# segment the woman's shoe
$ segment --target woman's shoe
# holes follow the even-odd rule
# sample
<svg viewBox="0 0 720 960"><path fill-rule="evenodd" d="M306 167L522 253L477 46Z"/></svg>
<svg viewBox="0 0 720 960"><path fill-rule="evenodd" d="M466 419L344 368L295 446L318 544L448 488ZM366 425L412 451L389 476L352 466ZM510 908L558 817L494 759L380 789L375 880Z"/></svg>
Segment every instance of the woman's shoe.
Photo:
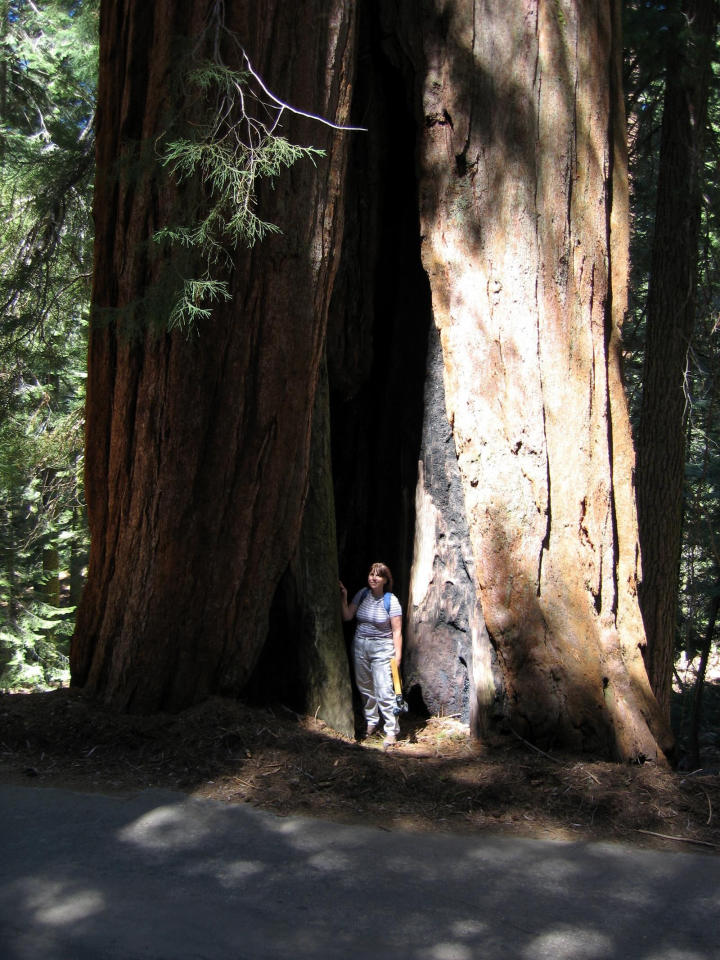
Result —
<svg viewBox="0 0 720 960"><path fill-rule="evenodd" d="M397 741L397 738L395 734L387 734L384 739L383 743L383 747L386 748L396 745Z"/></svg>
<svg viewBox="0 0 720 960"><path fill-rule="evenodd" d="M378 725L377 723L368 723L366 730L366 737L370 737L376 732Z"/></svg>

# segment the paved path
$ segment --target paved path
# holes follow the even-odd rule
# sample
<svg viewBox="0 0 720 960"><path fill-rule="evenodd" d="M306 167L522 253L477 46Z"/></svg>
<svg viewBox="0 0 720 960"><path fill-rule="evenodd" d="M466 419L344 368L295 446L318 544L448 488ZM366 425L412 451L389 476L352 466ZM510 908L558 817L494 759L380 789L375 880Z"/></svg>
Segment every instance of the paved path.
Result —
<svg viewBox="0 0 720 960"><path fill-rule="evenodd" d="M0 957L4 960L330 960L602 960L720 960L720 856L650 851L609 844L565 843L493 837L437 836L340 825L296 817L279 818L243 805L226 805L162 791L147 791L123 799L51 789L0 787Z"/></svg>

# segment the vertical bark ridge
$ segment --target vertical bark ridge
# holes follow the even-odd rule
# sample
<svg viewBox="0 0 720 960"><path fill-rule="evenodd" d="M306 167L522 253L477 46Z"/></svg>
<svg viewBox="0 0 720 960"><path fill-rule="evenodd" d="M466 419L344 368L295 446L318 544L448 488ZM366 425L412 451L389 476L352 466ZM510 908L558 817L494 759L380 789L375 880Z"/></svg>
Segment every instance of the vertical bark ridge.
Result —
<svg viewBox="0 0 720 960"><path fill-rule="evenodd" d="M424 37L428 70L424 85L425 140L421 148L423 258L432 288L434 318L442 336L449 420L453 427L485 619L502 663L510 714L535 739L558 737L578 747L600 746L624 756L661 755L645 721L645 688L637 695L623 679L623 663L639 636L619 638L616 571L628 563L614 532L615 487L631 484L631 474L609 441L610 388L605 309L611 309L608 267L610 254L605 212L614 200L607 193L610 101L608 71L613 63L610 5L560 3L523 7L486 3L477 56L469 63L463 48L472 34L467 11L459 7L446 17L447 35L443 42L429 31ZM464 130L470 80L465 70L493 76L479 95L491 93L486 122L471 131L469 154L480 157L469 204L459 205L460 187L447 163L448 145ZM478 395L468 392L481 371L483 388ZM637 625L628 616L622 628L631 634ZM536 313L528 317L526 304L535 302ZM452 128L437 118L452 116ZM617 378L611 389L623 391Z"/></svg>
<svg viewBox="0 0 720 960"><path fill-rule="evenodd" d="M661 136L656 215L647 304L646 343L638 437L638 501L642 555L641 603L648 641L647 660L652 686L667 717L669 713L676 629L677 593L682 537L684 471L685 467L686 367L695 321L695 296L708 93L718 24L718 6L715 0L686 0L673 6L674 18L667 43L666 81Z"/></svg>
<svg viewBox="0 0 720 960"><path fill-rule="evenodd" d="M197 37L212 5L160 1L150 7L110 0L103 5L96 211L98 225L94 301L110 322L92 329L88 408L88 493L93 541L87 590L80 607L72 660L73 679L125 709L176 708L214 691L239 692L266 637L268 611L274 588L297 543L307 487L311 417L342 214L339 198L346 136L288 113L283 132L296 141L326 147L329 156L316 167L307 161L279 179L275 191L261 190L263 212L287 231L248 254L239 253L230 281L234 302L218 310L191 344L182 334L151 333L140 328L123 339L122 312L142 297L157 275L149 254L149 238L164 217L173 217L174 187L159 184L149 166L115 163L137 143L152 144L165 127L175 91L168 82L179 39ZM262 4L228 7L228 26L236 31L271 90L288 91L302 105L341 124L347 114L347 90L328 83L328 57L350 56L354 13L339 2L320 5L308 0L290 7L268 0ZM307 17L316 25L309 42L299 43L297 25ZM295 304L290 323L281 304ZM335 51L339 31L345 30L345 42ZM273 42L259 42L272 27Z"/></svg>

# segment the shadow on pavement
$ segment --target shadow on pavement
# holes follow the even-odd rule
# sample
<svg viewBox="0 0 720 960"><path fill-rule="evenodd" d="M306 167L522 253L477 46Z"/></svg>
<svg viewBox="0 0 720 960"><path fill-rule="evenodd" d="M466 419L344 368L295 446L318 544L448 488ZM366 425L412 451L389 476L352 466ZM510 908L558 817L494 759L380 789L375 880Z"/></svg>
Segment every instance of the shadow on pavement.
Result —
<svg viewBox="0 0 720 960"><path fill-rule="evenodd" d="M343 825L296 817L280 818L245 805L228 805L161 791L146 791L122 799L60 790L2 787L0 793L3 863L0 881L0 938L3 960L167 960L295 958L382 958L424 960L607 958L646 960L698 960L720 956L714 930L720 904L720 860L712 856L667 853L608 844L565 843L526 839L422 834Z"/></svg>

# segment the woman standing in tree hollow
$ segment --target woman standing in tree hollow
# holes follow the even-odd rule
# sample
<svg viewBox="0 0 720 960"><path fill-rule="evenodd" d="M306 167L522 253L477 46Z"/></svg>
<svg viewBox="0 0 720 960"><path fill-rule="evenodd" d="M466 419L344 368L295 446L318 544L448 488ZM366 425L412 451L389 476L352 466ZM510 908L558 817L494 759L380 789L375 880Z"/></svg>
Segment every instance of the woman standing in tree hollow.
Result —
<svg viewBox="0 0 720 960"><path fill-rule="evenodd" d="M366 735L370 736L376 731L382 715L385 736L383 745L387 747L396 743L399 730L399 722L394 710L396 704L390 664L394 656L399 667L402 654L402 609L397 597L391 592L393 581L390 569L384 563L373 563L368 574L368 587L357 592L349 604L345 586L340 583L342 617L346 622L357 616L357 625L353 641L353 656L356 683L362 698L366 725Z"/></svg>

